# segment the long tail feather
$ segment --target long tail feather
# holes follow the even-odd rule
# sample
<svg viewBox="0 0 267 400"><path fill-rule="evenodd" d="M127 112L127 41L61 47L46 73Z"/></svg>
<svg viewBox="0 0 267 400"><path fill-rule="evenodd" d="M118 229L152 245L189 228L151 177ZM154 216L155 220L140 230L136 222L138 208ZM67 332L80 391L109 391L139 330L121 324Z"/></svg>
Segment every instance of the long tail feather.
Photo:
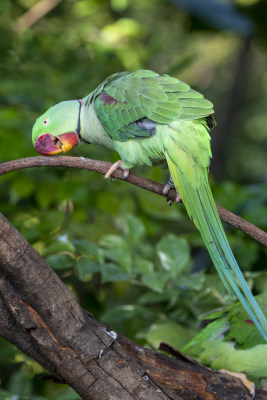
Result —
<svg viewBox="0 0 267 400"><path fill-rule="evenodd" d="M193 221L200 231L206 246L222 281L229 293L234 293L241 302L252 320L266 341L267 341L267 321L264 315L252 294L235 259L230 247L221 223L213 197L206 177L203 178L197 186L192 185L177 166L166 151L166 157L170 171L175 187L179 192L187 210Z"/></svg>

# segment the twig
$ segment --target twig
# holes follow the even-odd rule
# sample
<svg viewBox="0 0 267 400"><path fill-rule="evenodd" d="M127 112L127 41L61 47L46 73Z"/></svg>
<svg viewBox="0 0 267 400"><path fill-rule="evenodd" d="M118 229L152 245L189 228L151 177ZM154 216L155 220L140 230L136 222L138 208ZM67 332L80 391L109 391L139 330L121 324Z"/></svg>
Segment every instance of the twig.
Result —
<svg viewBox="0 0 267 400"><path fill-rule="evenodd" d="M25 158L11 161L0 164L0 176L13 171L27 168L38 167L65 167L83 169L99 172L104 175L112 164L107 162L78 157L63 156L51 157L38 156L36 157ZM267 233L233 213L217 205L217 207L220 217L223 221L245 233L257 241L267 247ZM126 181L130 183L157 194L163 196L163 185L146 178L141 177L131 172ZM119 169L112 175L118 179L123 180L123 171ZM172 188L168 194L168 199L175 201L176 193Z"/></svg>
<svg viewBox="0 0 267 400"><path fill-rule="evenodd" d="M62 0L41 0L31 8L22 15L16 22L13 27L18 33L22 33L33 25L39 20L43 17L59 4Z"/></svg>

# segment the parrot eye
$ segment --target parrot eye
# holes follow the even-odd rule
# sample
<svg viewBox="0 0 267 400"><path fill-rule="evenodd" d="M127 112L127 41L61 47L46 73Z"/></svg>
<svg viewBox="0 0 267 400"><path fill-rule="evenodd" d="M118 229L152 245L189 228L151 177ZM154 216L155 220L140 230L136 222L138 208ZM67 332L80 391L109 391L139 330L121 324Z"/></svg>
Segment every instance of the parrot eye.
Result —
<svg viewBox="0 0 267 400"><path fill-rule="evenodd" d="M49 118L45 118L42 122L43 125L46 126L49 124Z"/></svg>

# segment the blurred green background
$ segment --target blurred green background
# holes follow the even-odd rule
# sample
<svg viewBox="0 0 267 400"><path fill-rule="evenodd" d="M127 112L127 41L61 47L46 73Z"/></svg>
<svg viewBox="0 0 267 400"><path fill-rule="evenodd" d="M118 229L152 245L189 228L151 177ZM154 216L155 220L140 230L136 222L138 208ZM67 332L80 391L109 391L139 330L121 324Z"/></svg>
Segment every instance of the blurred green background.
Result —
<svg viewBox="0 0 267 400"><path fill-rule="evenodd" d="M213 158L211 168L210 180L216 201L264 230L267 226L267 170L266 165L267 135L266 111L267 103L267 28L266 24L267 4L264 0L171 0L62 0L0 0L0 162L37 155L31 143L31 128L36 118L48 107L60 101L84 97L107 76L118 71L145 68L172 75L188 83L214 103L218 125L212 133ZM199 234L186 214L183 205L168 206L164 199L123 182L106 182L100 174L81 170L38 168L11 173L0 178L0 210L55 269L84 308L93 313L96 318L144 345L156 348L160 341L166 341L179 348L197 331L200 315L214 308L230 303L207 254ZM42 380L45 371L5 341L0 340L0 399L29 399L70 400L80 398L66 386ZM249 284L255 294L267 289L266 249L242 233L226 227L230 243ZM83 145L71 152L74 155L116 162L118 156L100 147ZM162 183L166 181L166 172L156 168L140 168L136 172Z"/></svg>

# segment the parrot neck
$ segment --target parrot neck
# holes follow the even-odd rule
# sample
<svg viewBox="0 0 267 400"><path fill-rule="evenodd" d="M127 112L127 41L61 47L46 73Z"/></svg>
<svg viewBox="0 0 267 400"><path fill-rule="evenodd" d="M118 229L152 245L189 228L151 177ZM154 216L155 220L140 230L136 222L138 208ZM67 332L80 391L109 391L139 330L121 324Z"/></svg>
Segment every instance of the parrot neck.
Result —
<svg viewBox="0 0 267 400"><path fill-rule="evenodd" d="M114 149L113 142L109 135L106 132L101 123L97 117L95 112L93 103L88 105L84 100L81 108L80 127L80 135L82 139L87 142L104 146L112 150Z"/></svg>
<svg viewBox="0 0 267 400"><path fill-rule="evenodd" d="M81 125L81 111L83 103L83 100L78 100L79 104L79 108L78 121L76 131L79 137L80 137Z"/></svg>

